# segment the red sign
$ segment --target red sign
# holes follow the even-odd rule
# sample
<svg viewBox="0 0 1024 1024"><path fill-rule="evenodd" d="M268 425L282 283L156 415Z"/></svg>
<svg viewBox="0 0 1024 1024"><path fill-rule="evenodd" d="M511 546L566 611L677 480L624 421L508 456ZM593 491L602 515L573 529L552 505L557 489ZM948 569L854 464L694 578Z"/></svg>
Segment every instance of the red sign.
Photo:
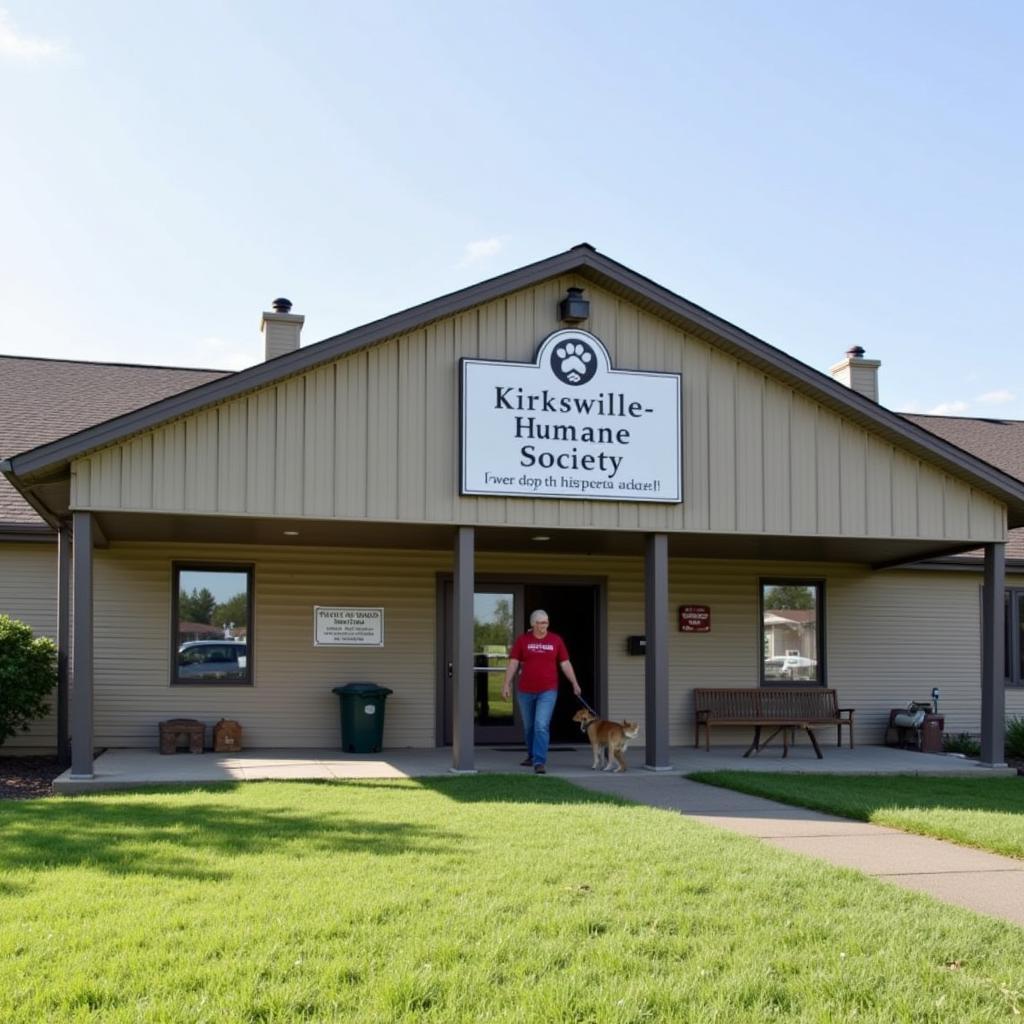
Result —
<svg viewBox="0 0 1024 1024"><path fill-rule="evenodd" d="M703 605L685 605L679 607L679 632L710 632L711 624L710 607Z"/></svg>

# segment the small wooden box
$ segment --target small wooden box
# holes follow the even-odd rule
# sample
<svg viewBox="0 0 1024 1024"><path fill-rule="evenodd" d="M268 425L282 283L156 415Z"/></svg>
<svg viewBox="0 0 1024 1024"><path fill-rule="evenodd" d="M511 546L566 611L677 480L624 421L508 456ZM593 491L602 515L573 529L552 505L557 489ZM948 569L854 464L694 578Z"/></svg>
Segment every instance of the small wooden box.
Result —
<svg viewBox="0 0 1024 1024"><path fill-rule="evenodd" d="M178 746L183 740L188 742L190 753L202 753L204 744L204 724L196 719L173 719L159 722L159 741L161 754L172 754L176 752Z"/></svg>
<svg viewBox="0 0 1024 1024"><path fill-rule="evenodd" d="M213 752L236 752L242 750L242 726L235 720L220 719L213 728Z"/></svg>

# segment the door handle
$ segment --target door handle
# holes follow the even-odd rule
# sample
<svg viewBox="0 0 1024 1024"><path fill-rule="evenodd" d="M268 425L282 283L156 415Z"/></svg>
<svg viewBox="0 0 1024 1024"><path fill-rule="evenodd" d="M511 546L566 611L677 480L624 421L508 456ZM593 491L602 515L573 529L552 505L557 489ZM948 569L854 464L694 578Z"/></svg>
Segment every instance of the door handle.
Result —
<svg viewBox="0 0 1024 1024"><path fill-rule="evenodd" d="M447 674L450 679L453 675L453 664L450 660L447 664Z"/></svg>

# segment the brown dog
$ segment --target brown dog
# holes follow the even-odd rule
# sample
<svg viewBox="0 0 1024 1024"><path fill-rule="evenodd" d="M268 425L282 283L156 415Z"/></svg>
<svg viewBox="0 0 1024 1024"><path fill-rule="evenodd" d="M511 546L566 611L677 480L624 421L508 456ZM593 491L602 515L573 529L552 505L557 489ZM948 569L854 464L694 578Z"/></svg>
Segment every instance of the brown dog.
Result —
<svg viewBox="0 0 1024 1024"><path fill-rule="evenodd" d="M573 720L580 724L581 731L587 735L593 751L593 769L611 770L616 772L627 770L624 753L628 745L628 741L636 736L639 730L638 723L627 721L615 722L599 718L586 709L582 709L574 714Z"/></svg>

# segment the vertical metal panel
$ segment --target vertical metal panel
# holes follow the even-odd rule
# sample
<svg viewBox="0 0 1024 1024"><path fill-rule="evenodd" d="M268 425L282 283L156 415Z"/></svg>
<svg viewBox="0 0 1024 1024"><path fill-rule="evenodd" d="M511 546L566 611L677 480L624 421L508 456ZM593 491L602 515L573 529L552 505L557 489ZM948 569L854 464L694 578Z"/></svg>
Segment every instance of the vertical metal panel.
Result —
<svg viewBox="0 0 1024 1024"><path fill-rule="evenodd" d="M74 512L73 518L74 555L73 564L74 622L72 681L70 699L70 724L72 739L72 755L71 778L93 778L93 741L94 731L93 708L94 671L93 539L93 521L91 512Z"/></svg>
<svg viewBox="0 0 1024 1024"><path fill-rule="evenodd" d="M893 459L892 479L893 531L895 537L913 537L918 535L918 463L917 458L895 449Z"/></svg>
<svg viewBox="0 0 1024 1024"><path fill-rule="evenodd" d="M893 504L892 481L893 447L868 435L866 449L865 482L866 532L872 536L891 536L893 531Z"/></svg>
<svg viewBox="0 0 1024 1024"><path fill-rule="evenodd" d="M392 341L367 350L367 427L365 444L367 455L367 515L371 518L396 519L398 514L397 495L398 450L397 405L401 400L397 388L397 344Z"/></svg>
<svg viewBox="0 0 1024 1024"><path fill-rule="evenodd" d="M275 451L276 466L274 512L279 515L298 516L302 514L305 428L306 377L298 377L283 382L277 386L277 431Z"/></svg>
<svg viewBox="0 0 1024 1024"><path fill-rule="evenodd" d="M920 464L918 478L918 536L940 539L945 536L943 499L944 495L944 474L925 464Z"/></svg>
<svg viewBox="0 0 1024 1024"><path fill-rule="evenodd" d="M944 523L945 535L950 538L963 538L970 535L969 510L970 506L971 488L966 484L947 475L944 480Z"/></svg>
<svg viewBox="0 0 1024 1024"><path fill-rule="evenodd" d="M839 443L841 424L839 417L822 407L818 407L816 419L816 471L817 501L817 532L823 535L837 535L840 529L840 452Z"/></svg>
<svg viewBox="0 0 1024 1024"><path fill-rule="evenodd" d="M864 432L854 425L843 421L840 432L840 515L841 533L845 536L860 536L866 533L866 504L865 487L866 465L866 438Z"/></svg>
<svg viewBox="0 0 1024 1024"><path fill-rule="evenodd" d="M816 448L817 420L815 404L795 393L792 399L790 425L790 495L791 499L790 520L790 531L797 534L810 535L819 532L818 510L817 453Z"/></svg>
<svg viewBox="0 0 1024 1024"><path fill-rule="evenodd" d="M402 396L397 409L398 425L398 515L402 520L421 521L425 518L426 437L426 405L431 399L424 389L426 360L424 334L419 332L400 340L398 356L398 394Z"/></svg>
<svg viewBox="0 0 1024 1024"><path fill-rule="evenodd" d="M334 476L334 504L338 517L361 517L367 515L367 442L368 368L367 354L364 350L336 363L336 416L339 432L335 453Z"/></svg>
<svg viewBox="0 0 1024 1024"><path fill-rule="evenodd" d="M425 456L427 467L425 482L425 519L446 522L453 520L455 503L459 488L459 450L460 440L459 423L458 362L455 356L454 331L451 321L444 321L426 328L426 357L424 385L428 396L425 415Z"/></svg>
<svg viewBox="0 0 1024 1024"><path fill-rule="evenodd" d="M245 510L247 490L247 454L248 405L247 400L241 398L218 408L217 487L217 506L219 511L241 512Z"/></svg>
<svg viewBox="0 0 1024 1024"><path fill-rule="evenodd" d="M273 514L276 489L277 401L277 389L272 387L249 396L247 411L246 448L246 511L250 514Z"/></svg>
<svg viewBox="0 0 1024 1024"><path fill-rule="evenodd" d="M179 510L185 507L185 425L183 421L177 421L161 428L154 434L153 443L154 474L153 479L154 506L156 510ZM91 502L91 507L101 507L95 502Z"/></svg>
<svg viewBox="0 0 1024 1024"><path fill-rule="evenodd" d="M685 343L685 362L680 360L666 367L681 372L685 369L682 379L682 413L685 454L682 467L685 520L686 528L694 530L711 530L711 483L713 472L709 464L710 452L709 400L711 365L711 350L707 345L687 339ZM681 340L677 337L667 337L666 348L679 350ZM665 528L675 527L673 509L664 519Z"/></svg>
<svg viewBox="0 0 1024 1024"><path fill-rule="evenodd" d="M215 511L217 506L218 440L218 425L217 410L205 410L185 419L185 508L189 511Z"/></svg>
<svg viewBox="0 0 1024 1024"><path fill-rule="evenodd" d="M713 528L731 532L736 529L737 517L736 442L736 361L712 351L709 370L708 405L708 450L709 524L715 524Z"/></svg>
<svg viewBox="0 0 1024 1024"><path fill-rule="evenodd" d="M152 449L153 439L151 434L144 434L127 442L123 447L121 492L124 506L129 508L147 510L152 509L153 493L153 470Z"/></svg>
<svg viewBox="0 0 1024 1024"><path fill-rule="evenodd" d="M764 531L774 534L790 533L791 498L790 453L790 415L791 393L772 381L768 379L765 383L763 417L764 443L763 457L764 461Z"/></svg>
<svg viewBox="0 0 1024 1024"><path fill-rule="evenodd" d="M737 376L736 465L737 491L737 528L740 532L759 533L764 529L764 429L762 414L764 382L762 375L739 363Z"/></svg>
<svg viewBox="0 0 1024 1024"><path fill-rule="evenodd" d="M335 411L336 382L334 363L311 372L306 376L303 469L303 515L330 518L334 513L334 489L335 441L337 434Z"/></svg>
<svg viewBox="0 0 1024 1024"><path fill-rule="evenodd" d="M122 450L119 446L100 451L93 456L93 474L92 479L93 499L100 506L116 508L122 507Z"/></svg>
<svg viewBox="0 0 1024 1024"><path fill-rule="evenodd" d="M92 465L91 458L85 457L72 463L70 471L70 503L72 508L79 507L88 507L92 506L91 483L91 475Z"/></svg>

